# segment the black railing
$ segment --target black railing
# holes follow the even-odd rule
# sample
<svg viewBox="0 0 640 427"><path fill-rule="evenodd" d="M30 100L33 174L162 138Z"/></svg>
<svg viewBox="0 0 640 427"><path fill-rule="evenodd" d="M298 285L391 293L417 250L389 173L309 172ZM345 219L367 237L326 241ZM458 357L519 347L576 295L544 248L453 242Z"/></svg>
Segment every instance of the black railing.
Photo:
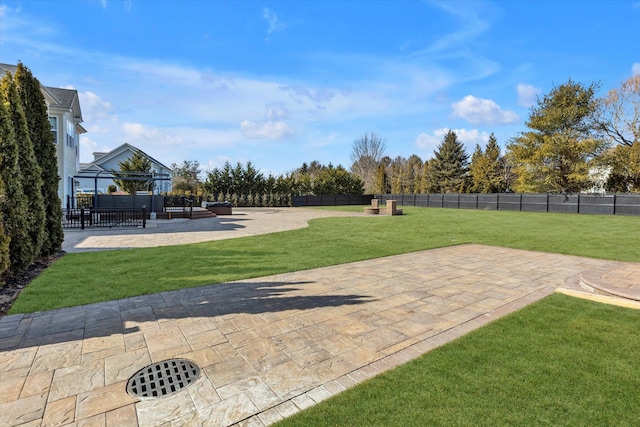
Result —
<svg viewBox="0 0 640 427"><path fill-rule="evenodd" d="M294 207L317 206L329 206L352 205L369 205L374 197L373 195L309 195L307 196L293 196L292 200L292 204Z"/></svg>
<svg viewBox="0 0 640 427"><path fill-rule="evenodd" d="M546 194L494 193L492 194L380 194L376 196L382 205L388 200L396 200L398 206L408 206L465 209L541 212L588 214L635 215L640 215L640 194L616 194L604 195L582 194Z"/></svg>
<svg viewBox="0 0 640 427"><path fill-rule="evenodd" d="M84 229L88 227L139 227L146 228L146 223L147 211L145 206L141 209L93 209L83 208L63 209L63 215L62 224L63 228L75 228Z"/></svg>
<svg viewBox="0 0 640 427"><path fill-rule="evenodd" d="M177 196L165 196L164 201L163 211L171 213L176 212L188 213L188 217L192 219L193 211L193 207L195 200L193 197Z"/></svg>

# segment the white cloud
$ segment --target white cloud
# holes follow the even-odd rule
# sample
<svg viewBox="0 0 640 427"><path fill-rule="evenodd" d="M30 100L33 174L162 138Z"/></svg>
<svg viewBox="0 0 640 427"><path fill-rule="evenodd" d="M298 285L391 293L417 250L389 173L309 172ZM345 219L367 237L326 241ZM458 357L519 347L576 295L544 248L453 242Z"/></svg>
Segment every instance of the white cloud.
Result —
<svg viewBox="0 0 640 427"><path fill-rule="evenodd" d="M508 110L503 110L492 100L477 98L471 95L467 95L460 101L452 104L453 113L454 117L462 118L472 124L503 124L516 122L519 118L515 112Z"/></svg>
<svg viewBox="0 0 640 427"><path fill-rule="evenodd" d="M221 168L226 162L232 163L232 160L229 156L219 155L214 158L209 158L206 163L206 167L204 168L204 172L208 173L208 172L212 171L217 168Z"/></svg>
<svg viewBox="0 0 640 427"><path fill-rule="evenodd" d="M640 73L640 62L636 62L638 63L634 63L632 67L632 76L639 75Z"/></svg>
<svg viewBox="0 0 640 427"><path fill-rule="evenodd" d="M267 21L268 25L267 34L271 34L274 32L283 30L286 28L286 24L280 21L278 17L275 12L268 8L263 8L263 18Z"/></svg>
<svg viewBox="0 0 640 427"><path fill-rule="evenodd" d="M80 145L80 153L81 157L80 161L84 163L88 163L93 161L93 152L109 152L112 148L102 145L85 135L81 135L79 143Z"/></svg>
<svg viewBox="0 0 640 427"><path fill-rule="evenodd" d="M288 126L284 121L267 121L262 123L248 120L243 120L240 124L241 131L247 138L276 140L285 139L295 134L295 131Z"/></svg>
<svg viewBox="0 0 640 427"><path fill-rule="evenodd" d="M533 105L536 101L537 96L541 92L539 88L533 86L528 84L518 84L516 88L518 95L518 104L524 107L529 107Z"/></svg>
<svg viewBox="0 0 640 427"><path fill-rule="evenodd" d="M435 130L432 135L426 133L422 133L417 136L415 140L415 146L421 149L428 150L432 150L436 148L438 144L442 141L442 135L438 135L439 130Z"/></svg>
<svg viewBox="0 0 640 427"><path fill-rule="evenodd" d="M476 144L487 144L490 134L485 131L480 131L476 129L467 130L465 129L454 129L459 141L468 146L473 146Z"/></svg>
<svg viewBox="0 0 640 427"><path fill-rule="evenodd" d="M126 141L134 145L139 142L145 143L151 142L155 145L163 145L174 146L181 145L184 141L183 136L176 136L165 132L157 128L148 127L138 123L122 123L122 129Z"/></svg>
<svg viewBox="0 0 640 427"><path fill-rule="evenodd" d="M476 144L482 145L487 143L490 134L484 131L480 131L476 129L453 129L459 141L467 147L472 147ZM415 145L419 148L426 150L435 150L438 145L442 143L446 134L449 130L449 128L441 128L433 131L433 134L421 133L415 140Z"/></svg>
<svg viewBox="0 0 640 427"><path fill-rule="evenodd" d="M87 91L78 93L84 121L90 124L95 124L97 121L106 120L112 121L113 119L117 120L117 116L111 114L113 107L111 103L103 100L96 94L90 91Z"/></svg>
<svg viewBox="0 0 640 427"><path fill-rule="evenodd" d="M266 105L265 106L266 110L265 115L265 120L270 121L287 119L292 116L283 103L271 103Z"/></svg>

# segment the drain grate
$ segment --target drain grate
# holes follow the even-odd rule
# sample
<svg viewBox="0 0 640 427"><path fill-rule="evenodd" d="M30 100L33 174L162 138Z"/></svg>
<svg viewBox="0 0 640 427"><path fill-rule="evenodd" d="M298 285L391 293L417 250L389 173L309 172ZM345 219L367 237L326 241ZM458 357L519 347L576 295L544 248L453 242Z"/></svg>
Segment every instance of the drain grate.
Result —
<svg viewBox="0 0 640 427"><path fill-rule="evenodd" d="M131 377L127 383L127 392L134 397L161 397L175 393L185 388L198 379L200 375L200 368L195 363L185 359L170 359L146 367L140 370Z"/></svg>

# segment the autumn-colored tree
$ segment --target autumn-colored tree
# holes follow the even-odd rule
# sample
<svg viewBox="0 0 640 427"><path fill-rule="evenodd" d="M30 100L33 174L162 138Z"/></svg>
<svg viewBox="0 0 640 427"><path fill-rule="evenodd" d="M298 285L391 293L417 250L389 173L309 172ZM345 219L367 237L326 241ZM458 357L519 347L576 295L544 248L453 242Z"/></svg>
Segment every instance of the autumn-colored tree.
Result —
<svg viewBox="0 0 640 427"><path fill-rule="evenodd" d="M631 192L640 193L640 142L636 142L631 145L619 145L614 148L604 156L605 161L611 168L606 187L609 191L618 192Z"/></svg>
<svg viewBox="0 0 640 427"><path fill-rule="evenodd" d="M19 63L14 77L22 103L35 157L41 170L43 205L44 203L44 232L40 254L46 256L51 255L60 250L64 236L62 228L62 210L61 203L58 193L59 180L55 145L52 134L45 100L41 90L40 82L34 77L29 69L21 63Z"/></svg>
<svg viewBox="0 0 640 427"><path fill-rule="evenodd" d="M406 159L401 156L398 156L392 160L389 166L389 175L391 191L392 194L400 194L404 193L405 188L404 181L404 176L403 176L405 167Z"/></svg>
<svg viewBox="0 0 640 427"><path fill-rule="evenodd" d="M376 173L376 179L375 183L374 194L385 194L390 191L387 172L386 173L386 168L384 164L380 163L377 168Z"/></svg>
<svg viewBox="0 0 640 427"><path fill-rule="evenodd" d="M432 166L433 162L433 159L429 159L424 162L422 167L421 180L421 193L424 194L434 193L438 191L438 187L436 179L434 175Z"/></svg>
<svg viewBox="0 0 640 427"><path fill-rule="evenodd" d="M407 159L405 176L406 174L406 186L403 192L417 194L421 193L421 186L422 176L423 162L421 158L417 155L413 154Z"/></svg>
<svg viewBox="0 0 640 427"><path fill-rule="evenodd" d="M469 191L475 193L494 193L504 191L505 187L503 169L500 156L500 148L493 133L492 132L484 152L478 144L472 156L469 168L470 186Z"/></svg>
<svg viewBox="0 0 640 427"><path fill-rule="evenodd" d="M593 122L598 106L595 94L598 87L595 83L587 87L580 83L570 80L566 83L555 87L538 102L537 106L532 109L527 125L530 130L513 138L507 146L508 154L518 178L515 185L516 192L533 192L571 193L580 191L589 185L589 169L593 160L607 148L606 142L595 134Z"/></svg>
<svg viewBox="0 0 640 427"><path fill-rule="evenodd" d="M456 133L450 129L445 135L443 141L434 152L435 156L432 160L430 166L431 179L434 183L433 191L444 193L460 193L464 191L468 169L468 155L465 150L463 145L458 141Z"/></svg>

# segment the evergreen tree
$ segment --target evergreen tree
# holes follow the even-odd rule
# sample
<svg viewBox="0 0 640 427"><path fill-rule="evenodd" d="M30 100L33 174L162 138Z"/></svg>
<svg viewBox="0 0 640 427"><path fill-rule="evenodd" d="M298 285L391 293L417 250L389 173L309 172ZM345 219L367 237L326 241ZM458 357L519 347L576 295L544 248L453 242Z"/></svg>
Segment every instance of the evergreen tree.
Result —
<svg viewBox="0 0 640 427"><path fill-rule="evenodd" d="M594 131L595 116L598 106L598 100L594 97L598 86L593 84L588 87L570 80L566 83L555 87L538 102L538 106L534 107L526 124L530 131L524 132L511 140L507 147L508 155L518 177L515 187L516 191L533 192L575 193L587 187L590 181L589 172L593 159L607 148L607 143L596 135Z"/></svg>
<svg viewBox="0 0 640 427"><path fill-rule="evenodd" d="M603 157L606 162L611 168L611 171L607 181L607 190L615 192L631 192L640 193L640 140L630 145L619 144Z"/></svg>
<svg viewBox="0 0 640 427"><path fill-rule="evenodd" d="M492 132L484 152L478 144L472 156L472 160L469 167L470 185L470 191L476 193L494 193L504 191L505 184L500 155L500 148L493 133Z"/></svg>
<svg viewBox="0 0 640 427"><path fill-rule="evenodd" d="M5 271L7 271L10 265L9 252L10 237L5 233L5 226L4 215L2 211L2 207L4 204L6 199L4 182L0 173L0 288L3 284L2 277ZM4 130L5 126L4 120L5 114L0 112L0 117L2 117L3 122L0 129L0 139L5 139L5 134ZM0 165L3 165L3 156L0 150ZM0 109L4 110L5 107L3 102L0 102Z"/></svg>
<svg viewBox="0 0 640 427"><path fill-rule="evenodd" d="M114 182L122 189L130 194L134 194L138 191L152 191L154 182L150 179L152 162L142 151L138 150L130 158L119 163L120 171L112 171L114 178Z"/></svg>
<svg viewBox="0 0 640 427"><path fill-rule="evenodd" d="M422 167L421 180L420 188L422 194L427 194L437 192L437 183L434 175L432 166L433 162L433 158L429 160L425 161Z"/></svg>
<svg viewBox="0 0 640 427"><path fill-rule="evenodd" d="M435 157L432 161L431 168L431 172L435 181L435 191L443 193L460 193L464 191L468 169L468 156L462 144L458 141L457 136L454 131L449 130L445 136L443 142L437 148L435 152Z"/></svg>
<svg viewBox="0 0 640 427"><path fill-rule="evenodd" d="M397 156L396 158L392 160L390 164L389 169L391 192L393 194L403 194L405 185L403 185L406 159L401 156Z"/></svg>
<svg viewBox="0 0 640 427"><path fill-rule="evenodd" d="M421 186L423 163L421 158L413 153L408 159L406 165L406 185L404 193L408 193L419 194L421 191Z"/></svg>
<svg viewBox="0 0 640 427"><path fill-rule="evenodd" d="M12 77L7 73L0 82L0 102L2 106L0 110L0 152L2 156L0 167L0 175L5 185L5 196L0 207L0 211L4 217L5 233L10 237L9 248L10 270L15 273L23 270L33 261L34 248L28 232L27 214L28 214L27 200L22 187L22 173L19 167L19 151L13 124L11 105L20 102L18 98L12 99L7 98L12 92L9 87L13 85Z"/></svg>
<svg viewBox="0 0 640 427"><path fill-rule="evenodd" d="M57 165L56 148L53 138L46 105L39 81L33 76L30 70L21 63L19 63L14 77L21 99L29 131L35 157L41 169L43 202L44 206L44 233L40 253L44 256L51 255L60 250L64 236L62 228L62 206L58 193L59 179Z"/></svg>
<svg viewBox="0 0 640 427"><path fill-rule="evenodd" d="M388 178L384 164L380 163L377 167L376 174L375 186L374 191L375 194L385 194L389 192Z"/></svg>
<svg viewBox="0 0 640 427"><path fill-rule="evenodd" d="M35 157L27 123L21 100L14 80L12 79L10 84L6 84L3 88L5 99L10 100L16 100L9 103L18 150L18 165L21 170L23 191L27 202L27 209L26 213L27 229L33 252L30 257L32 260L39 256L44 236L44 206L42 192L42 176L41 169Z"/></svg>

